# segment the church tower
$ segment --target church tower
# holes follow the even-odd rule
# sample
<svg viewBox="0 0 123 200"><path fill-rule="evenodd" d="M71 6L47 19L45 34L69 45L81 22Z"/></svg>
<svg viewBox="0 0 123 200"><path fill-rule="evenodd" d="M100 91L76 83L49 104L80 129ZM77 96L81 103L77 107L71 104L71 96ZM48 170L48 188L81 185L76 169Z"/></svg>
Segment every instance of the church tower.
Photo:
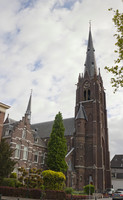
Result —
<svg viewBox="0 0 123 200"><path fill-rule="evenodd" d="M95 57L95 50L94 50L92 37L91 30L91 26L89 30L89 35L87 48L86 59L85 64L84 75L79 75L77 86L76 95L75 118L75 133L74 137L75 151L75 158L74 162L77 180L76 181L76 189L80 190L86 185L92 183L97 191L103 191L107 188L111 187L110 163L109 147L108 142L107 114L106 107L106 99L103 84L102 78L100 72L97 75L97 67Z"/></svg>

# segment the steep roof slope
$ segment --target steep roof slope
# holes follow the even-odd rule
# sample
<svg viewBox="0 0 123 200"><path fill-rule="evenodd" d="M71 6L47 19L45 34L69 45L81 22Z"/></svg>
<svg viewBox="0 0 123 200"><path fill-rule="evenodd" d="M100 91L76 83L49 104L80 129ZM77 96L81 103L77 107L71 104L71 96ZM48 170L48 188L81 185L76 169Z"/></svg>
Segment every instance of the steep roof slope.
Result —
<svg viewBox="0 0 123 200"><path fill-rule="evenodd" d="M31 126L33 130L37 131L40 137L41 138L50 137L50 135L52 130L53 122L55 121L48 121L50 122L45 122L33 124ZM70 135L72 136L74 132L74 118L66 118L68 119L63 119L63 123L65 128L65 136L69 136Z"/></svg>
<svg viewBox="0 0 123 200"><path fill-rule="evenodd" d="M123 155L115 155L111 161L111 168L123 168Z"/></svg>

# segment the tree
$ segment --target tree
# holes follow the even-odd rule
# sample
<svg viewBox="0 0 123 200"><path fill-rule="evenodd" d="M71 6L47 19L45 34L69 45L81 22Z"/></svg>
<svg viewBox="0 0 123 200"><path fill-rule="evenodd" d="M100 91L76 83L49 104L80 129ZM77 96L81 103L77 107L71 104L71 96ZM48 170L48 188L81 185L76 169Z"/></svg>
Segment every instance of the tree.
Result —
<svg viewBox="0 0 123 200"><path fill-rule="evenodd" d="M118 54L118 57L115 61L114 59L115 65L111 67L107 67L106 65L105 69L109 72L111 72L114 76L111 80L112 87L114 87L114 92L116 92L119 87L123 87L123 13L120 13L119 10L114 10L112 8L108 10L113 10L114 13L114 17L112 19L114 23L116 28L117 28L117 30L116 34L113 35L116 37L116 42L115 44L117 48L114 52Z"/></svg>
<svg viewBox="0 0 123 200"><path fill-rule="evenodd" d="M13 150L11 149L9 144L3 139L2 139L0 143L0 183L2 183L3 178L7 178L11 173L13 170L16 163L15 161L11 159L13 152Z"/></svg>
<svg viewBox="0 0 123 200"><path fill-rule="evenodd" d="M24 167L20 167L22 168L19 168L19 173L20 171L21 175L18 180L22 183L24 187L33 188L38 188L43 189L43 184L42 173L42 169L31 168L28 172Z"/></svg>
<svg viewBox="0 0 123 200"><path fill-rule="evenodd" d="M64 173L67 169L67 165L65 161L65 156L67 152L67 147L66 140L64 136L64 133L65 129L63 123L62 114L59 112L56 116L54 122L52 129L52 130L48 144L48 148L47 163L48 168L51 170L59 172L63 172Z"/></svg>

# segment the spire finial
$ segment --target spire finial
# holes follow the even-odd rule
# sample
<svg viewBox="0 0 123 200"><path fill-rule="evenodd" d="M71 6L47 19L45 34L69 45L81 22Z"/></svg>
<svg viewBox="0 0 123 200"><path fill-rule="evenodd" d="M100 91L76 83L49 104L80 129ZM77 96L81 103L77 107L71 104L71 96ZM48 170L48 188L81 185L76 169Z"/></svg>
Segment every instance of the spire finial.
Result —
<svg viewBox="0 0 123 200"><path fill-rule="evenodd" d="M32 95L33 89L31 89L31 97Z"/></svg>
<svg viewBox="0 0 123 200"><path fill-rule="evenodd" d="M89 29L91 32L91 20L89 20Z"/></svg>

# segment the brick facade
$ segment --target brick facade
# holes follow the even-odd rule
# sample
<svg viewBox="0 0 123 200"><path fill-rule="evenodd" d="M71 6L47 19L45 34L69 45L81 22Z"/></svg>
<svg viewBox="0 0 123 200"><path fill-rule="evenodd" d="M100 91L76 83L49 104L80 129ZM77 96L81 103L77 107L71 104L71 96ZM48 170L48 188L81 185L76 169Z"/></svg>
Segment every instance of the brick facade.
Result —
<svg viewBox="0 0 123 200"><path fill-rule="evenodd" d="M47 150L46 146L42 140L38 137L35 137L35 131L31 129L30 121L29 120L26 115L18 122L12 121L11 121L8 117L4 123L3 138L5 138L8 143L10 144L12 149L14 149L12 160L13 159L17 161L17 163L14 171L18 173L18 168L23 167L27 169L35 167L39 169L40 168L46 169L45 168L45 159Z"/></svg>

